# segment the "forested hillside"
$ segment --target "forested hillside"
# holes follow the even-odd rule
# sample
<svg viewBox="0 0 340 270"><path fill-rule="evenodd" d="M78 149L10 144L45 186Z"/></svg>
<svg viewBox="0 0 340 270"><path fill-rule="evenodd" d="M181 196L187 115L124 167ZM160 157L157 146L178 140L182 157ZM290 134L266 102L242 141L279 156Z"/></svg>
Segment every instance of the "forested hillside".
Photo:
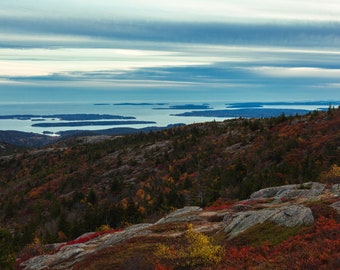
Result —
<svg viewBox="0 0 340 270"><path fill-rule="evenodd" d="M212 122L173 128L161 131L123 136L85 137L69 139L44 148L31 150L0 158L0 217L2 238L7 242L6 249L14 252L37 239L44 243L60 242L73 239L85 232L93 231L103 225L113 228L121 228L127 225L144 221L153 221L171 210L188 205L209 206L217 200L226 202L246 198L253 192L265 187L312 181L317 181L328 184L339 183L340 173L340 109L330 109L326 112L313 112L304 116L287 117L283 115L275 118L259 119L237 119L221 122Z"/></svg>

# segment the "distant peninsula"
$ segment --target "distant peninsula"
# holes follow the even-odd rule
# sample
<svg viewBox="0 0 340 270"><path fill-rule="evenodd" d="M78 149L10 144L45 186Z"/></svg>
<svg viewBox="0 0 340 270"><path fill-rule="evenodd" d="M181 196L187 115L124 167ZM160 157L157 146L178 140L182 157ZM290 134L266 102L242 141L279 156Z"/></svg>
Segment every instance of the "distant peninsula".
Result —
<svg viewBox="0 0 340 270"><path fill-rule="evenodd" d="M140 121L134 120L136 121L85 121L65 122L53 122L37 123L30 126L35 127L47 127L45 128L52 127L70 127L97 126L108 126L127 125L148 124L154 124L157 122L151 121Z"/></svg>
<svg viewBox="0 0 340 270"><path fill-rule="evenodd" d="M161 106L168 105L168 103L135 103L128 102L124 103L116 103L112 105L121 106L155 106L153 105Z"/></svg>
<svg viewBox="0 0 340 270"><path fill-rule="evenodd" d="M181 113L177 114L172 114L173 116L198 117L213 117L234 118L238 117L251 118L265 118L279 116L280 114L291 115L299 114L300 115L307 114L310 110L296 109L269 109L264 108L256 109L252 109L236 109L216 110L194 111Z"/></svg>
<svg viewBox="0 0 340 270"><path fill-rule="evenodd" d="M227 108L261 108L265 106L327 106L331 106L335 105L340 104L340 101L307 101L303 102L298 101L300 102L243 102L226 104Z"/></svg>
<svg viewBox="0 0 340 270"><path fill-rule="evenodd" d="M9 119L27 120L36 121L39 119L39 121L43 121L45 119L59 119L63 121L73 121L92 120L99 120L120 119L126 119L124 120L132 119L136 119L135 117L129 116L112 115L106 114L61 114L43 115L23 114L19 114L17 115L0 115L0 120Z"/></svg>
<svg viewBox="0 0 340 270"><path fill-rule="evenodd" d="M173 105L166 107L162 107L152 108L155 110L186 110L191 109L200 110L204 110L211 109L210 105L208 104L185 104L183 105Z"/></svg>

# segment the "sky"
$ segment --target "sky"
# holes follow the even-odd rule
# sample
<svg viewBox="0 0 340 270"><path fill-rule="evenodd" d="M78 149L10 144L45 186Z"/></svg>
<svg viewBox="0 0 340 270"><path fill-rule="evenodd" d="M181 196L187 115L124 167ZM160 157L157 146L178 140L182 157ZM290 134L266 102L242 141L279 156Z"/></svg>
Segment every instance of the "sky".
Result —
<svg viewBox="0 0 340 270"><path fill-rule="evenodd" d="M118 94L121 100L134 97L138 101L176 98L186 100L204 99L234 101L287 101L340 100L340 0L176 0L96 0L1 0L0 19L0 103L43 102L69 102L85 99L98 102L114 99Z"/></svg>

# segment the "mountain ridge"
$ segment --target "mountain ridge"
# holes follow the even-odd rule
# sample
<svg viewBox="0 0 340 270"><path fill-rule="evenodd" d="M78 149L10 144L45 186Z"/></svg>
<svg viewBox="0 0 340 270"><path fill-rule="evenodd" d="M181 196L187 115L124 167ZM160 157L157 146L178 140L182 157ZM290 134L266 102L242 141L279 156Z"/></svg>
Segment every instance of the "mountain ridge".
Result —
<svg viewBox="0 0 340 270"><path fill-rule="evenodd" d="M43 243L65 242L105 225L115 228L126 227L126 224L135 224L143 222L155 222L173 209L179 209L189 205L209 206L219 201L226 202L248 198L253 192L268 187L317 181L329 185L339 183L340 171L340 109L332 109L326 112L315 112L302 116L282 116L265 119L237 119L221 122L212 122L176 127L148 133L139 133L123 136L104 136L74 137L36 149L30 149L7 156L0 157L0 194L2 198L0 205L0 230L11 240L4 243L4 250L13 250L8 253L17 252L38 239ZM15 243L12 247L8 242Z"/></svg>

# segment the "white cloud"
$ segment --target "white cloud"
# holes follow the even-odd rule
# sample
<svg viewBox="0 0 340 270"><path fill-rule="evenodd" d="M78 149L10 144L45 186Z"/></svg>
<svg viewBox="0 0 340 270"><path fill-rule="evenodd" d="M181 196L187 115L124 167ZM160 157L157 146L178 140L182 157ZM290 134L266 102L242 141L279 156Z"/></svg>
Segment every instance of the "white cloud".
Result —
<svg viewBox="0 0 340 270"><path fill-rule="evenodd" d="M261 66L263 67L258 67L244 68L258 74L273 77L288 77L292 78L296 77L305 78L340 78L340 69L314 68L316 67L279 67L265 66Z"/></svg>
<svg viewBox="0 0 340 270"><path fill-rule="evenodd" d="M172 67L206 65L211 63L209 59L196 59L188 57L184 55L176 55L172 52L144 50L110 49L59 49L55 50L43 49L29 49L25 50L11 49L0 49L0 76L14 77L17 76L45 76L53 74L58 74L78 72L114 71L119 72L143 68L160 67Z"/></svg>
<svg viewBox="0 0 340 270"><path fill-rule="evenodd" d="M324 84L319 84L314 86L314 88L319 88L323 89L327 88L332 89L340 89L340 83L328 83Z"/></svg>
<svg viewBox="0 0 340 270"><path fill-rule="evenodd" d="M102 0L98 1L88 0L54 0L48 1L28 0L24 1L2 0L0 15L10 15L16 17L32 17L36 16L40 18L44 16L48 18L84 18L97 20L106 19L114 20L118 19L133 20L137 19L156 20L185 21L217 21L221 22L230 21L234 21L249 22L254 20L265 21L277 21L288 20L299 21L303 20L312 21L340 21L340 2L335 0L274 0L231 0L227 1L219 0L148 0L139 1L131 0Z"/></svg>
<svg viewBox="0 0 340 270"><path fill-rule="evenodd" d="M57 34L50 35L46 34L42 35L40 34L14 33L11 32L7 33L1 33L0 31L0 41L4 41L20 45L22 43L28 44L31 43L35 45L43 44L45 46L49 44L49 43L60 44L60 43L67 44L77 43L78 44L84 42L88 44L93 42L93 38L82 36L59 35Z"/></svg>
<svg viewBox="0 0 340 270"><path fill-rule="evenodd" d="M169 68L205 66L213 66L228 70L237 69L256 74L274 77L308 77L325 78L340 77L340 69L318 68L318 63L323 64L325 60L331 63L338 63L340 56L340 52L320 49L312 49L265 47L235 46L191 45L180 45L175 44L172 46L168 45L167 50L152 50L112 48L72 48L44 49L40 48L32 49L0 49L0 77L29 77L58 75L72 77L83 76L87 79L114 75L120 74L134 70L142 70L148 68ZM306 63L311 60L312 67L282 67L274 66L278 63L289 65L301 63ZM86 73L90 74L86 77Z"/></svg>

